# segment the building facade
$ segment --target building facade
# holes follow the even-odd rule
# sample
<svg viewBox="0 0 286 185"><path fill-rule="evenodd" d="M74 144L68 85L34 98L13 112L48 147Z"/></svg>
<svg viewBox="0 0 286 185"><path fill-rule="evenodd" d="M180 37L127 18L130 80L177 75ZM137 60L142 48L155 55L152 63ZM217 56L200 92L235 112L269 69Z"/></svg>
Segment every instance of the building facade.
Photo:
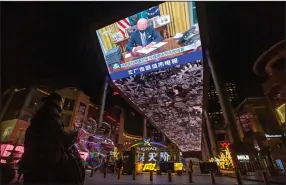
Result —
<svg viewBox="0 0 286 185"><path fill-rule="evenodd" d="M252 159L264 165L264 168L269 170L270 174L276 171L282 170L279 166L283 161L283 157L276 155L284 149L283 141L283 134L275 116L272 111L269 107L267 101L266 97L254 97L245 99L235 110L235 114L237 119L237 127L239 131L239 134L243 142L244 146L247 150L247 154Z"/></svg>
<svg viewBox="0 0 286 185"><path fill-rule="evenodd" d="M285 64L286 56L285 39L270 48L266 51L258 58L253 67L254 73L264 80L262 84L263 89L269 105L275 115L278 122L285 135L286 131L285 114L286 90L286 80L285 75L286 77Z"/></svg>
<svg viewBox="0 0 286 185"><path fill-rule="evenodd" d="M285 149L286 139L286 131L285 114L286 92L286 77L285 79L286 73L285 69L286 51L285 45L286 43L284 39L276 44L271 47L260 55L258 59L255 62L253 69L254 73L262 79L262 87L264 91L267 104L268 108L271 112L270 115L274 115L276 122L275 128L279 127L279 131L282 137L281 138L284 144L284 146L279 148L271 149L274 160L281 160L284 164L284 169L286 165L286 147Z"/></svg>
<svg viewBox="0 0 286 185"><path fill-rule="evenodd" d="M13 143L17 142L19 144L23 144L25 132L30 123L31 120L35 112L41 107L42 103L42 98L46 97L49 93L43 89L37 88L25 88L21 89L11 88L4 94L3 101L3 107L0 114L1 116L1 141L5 143Z"/></svg>

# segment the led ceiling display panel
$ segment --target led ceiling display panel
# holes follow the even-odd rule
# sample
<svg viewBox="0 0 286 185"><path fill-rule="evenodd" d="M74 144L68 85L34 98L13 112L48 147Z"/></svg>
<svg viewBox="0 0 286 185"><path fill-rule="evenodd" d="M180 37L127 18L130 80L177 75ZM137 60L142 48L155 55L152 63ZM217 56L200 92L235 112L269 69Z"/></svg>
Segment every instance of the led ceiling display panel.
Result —
<svg viewBox="0 0 286 185"><path fill-rule="evenodd" d="M203 83L203 75L202 54L199 27L197 20L196 8L194 2L166 2L148 9L114 23L98 30L97 34L105 59L110 76L114 83L123 93L128 98L148 117L152 124L156 126L184 152L189 151L201 151L201 133L202 111Z"/></svg>
<svg viewBox="0 0 286 185"><path fill-rule="evenodd" d="M203 69L201 61L194 61L194 62L182 65L175 66L171 68L165 69L143 74L133 77L129 77L124 79L116 80L115 85L136 105L141 109L152 122L154 124L169 138L179 147L181 151L201 151L201 133L202 111L203 83Z"/></svg>

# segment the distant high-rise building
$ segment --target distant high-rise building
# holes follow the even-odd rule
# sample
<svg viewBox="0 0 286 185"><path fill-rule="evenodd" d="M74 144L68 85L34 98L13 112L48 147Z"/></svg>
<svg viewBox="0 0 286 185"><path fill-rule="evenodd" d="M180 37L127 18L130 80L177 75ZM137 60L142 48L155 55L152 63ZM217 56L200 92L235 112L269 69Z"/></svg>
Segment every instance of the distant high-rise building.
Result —
<svg viewBox="0 0 286 185"><path fill-rule="evenodd" d="M211 124L215 139L218 147L220 146L219 143L224 142L229 142L229 137L228 139L227 133L225 129L225 122L223 116L222 110L219 102L219 98L214 84L212 82L210 85L210 89L208 95L208 99L209 101L207 110L210 123ZM236 87L234 83L226 83L225 85L227 93L228 93L232 106L235 107L239 104L240 100Z"/></svg>

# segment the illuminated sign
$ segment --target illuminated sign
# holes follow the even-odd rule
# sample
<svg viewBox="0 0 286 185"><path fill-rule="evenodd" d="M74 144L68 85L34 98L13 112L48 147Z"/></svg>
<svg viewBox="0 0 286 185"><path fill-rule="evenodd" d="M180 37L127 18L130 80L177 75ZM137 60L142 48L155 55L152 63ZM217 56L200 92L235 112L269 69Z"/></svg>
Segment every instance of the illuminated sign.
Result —
<svg viewBox="0 0 286 185"><path fill-rule="evenodd" d="M155 158L157 155L157 153L151 152L150 154L149 152L149 157L148 162L152 162L152 161L156 162L157 160Z"/></svg>
<svg viewBox="0 0 286 185"><path fill-rule="evenodd" d="M157 151L158 149L158 147L154 147L150 146L151 147L137 147L135 148L139 151L144 151L142 152L149 151Z"/></svg>
<svg viewBox="0 0 286 185"><path fill-rule="evenodd" d="M144 137L143 142L144 142L143 145L146 146L151 146L150 141L150 137L149 139L145 139Z"/></svg>
<svg viewBox="0 0 286 185"><path fill-rule="evenodd" d="M114 122L117 122L117 120L112 117L108 115L107 114L106 118Z"/></svg>
<svg viewBox="0 0 286 185"><path fill-rule="evenodd" d="M166 147L166 146L158 142L151 142L150 139L143 139L143 142L139 142L130 146L128 149L133 148L131 147L136 147L137 150L146 151L153 151L158 150L158 147L156 147L157 144L157 146ZM138 147L136 146L141 146L140 145L144 147ZM156 145L154 146L152 145Z"/></svg>
<svg viewBox="0 0 286 185"><path fill-rule="evenodd" d="M174 163L174 171L179 171L183 170L183 163Z"/></svg>
<svg viewBox="0 0 286 185"><path fill-rule="evenodd" d="M14 155L17 157L21 157L24 152L24 147L19 145L18 147L17 145L15 149L14 146L15 145L7 144L1 144L1 157L8 157L11 153L10 151L14 149L14 150L19 152L19 154ZM1 163L6 163L6 160L1 159Z"/></svg>
<svg viewBox="0 0 286 185"><path fill-rule="evenodd" d="M231 143L224 142L219 144L223 147L228 147L230 144Z"/></svg>
<svg viewBox="0 0 286 185"><path fill-rule="evenodd" d="M237 159L241 161L249 161L250 157L249 159L249 155L237 155Z"/></svg>
<svg viewBox="0 0 286 185"><path fill-rule="evenodd" d="M143 170L143 171L147 171L150 170L148 171L152 170L156 170L155 166L156 168L156 163L148 163L144 165Z"/></svg>
<svg viewBox="0 0 286 185"><path fill-rule="evenodd" d="M160 159L161 159L166 162L168 162L169 158L170 155L166 152L160 152Z"/></svg>
<svg viewBox="0 0 286 185"><path fill-rule="evenodd" d="M137 158L139 162L140 162L144 163L145 153L141 153L143 154L138 154Z"/></svg>
<svg viewBox="0 0 286 185"><path fill-rule="evenodd" d="M281 135L273 135L265 134L265 137L268 138L279 138L283 136Z"/></svg>

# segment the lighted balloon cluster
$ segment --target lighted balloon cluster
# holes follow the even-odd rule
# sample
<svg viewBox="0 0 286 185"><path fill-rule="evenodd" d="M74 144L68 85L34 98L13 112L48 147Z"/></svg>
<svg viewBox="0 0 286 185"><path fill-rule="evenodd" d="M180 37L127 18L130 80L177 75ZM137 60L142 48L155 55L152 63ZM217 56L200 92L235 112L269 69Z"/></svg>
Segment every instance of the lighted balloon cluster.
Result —
<svg viewBox="0 0 286 185"><path fill-rule="evenodd" d="M114 143L109 139L106 136L98 134L90 134L92 133L86 131L85 129L81 128L79 134L79 141L75 144L77 148L81 153L86 164L87 165L92 168L99 168L101 165L105 157L107 157L110 153L114 151Z"/></svg>

